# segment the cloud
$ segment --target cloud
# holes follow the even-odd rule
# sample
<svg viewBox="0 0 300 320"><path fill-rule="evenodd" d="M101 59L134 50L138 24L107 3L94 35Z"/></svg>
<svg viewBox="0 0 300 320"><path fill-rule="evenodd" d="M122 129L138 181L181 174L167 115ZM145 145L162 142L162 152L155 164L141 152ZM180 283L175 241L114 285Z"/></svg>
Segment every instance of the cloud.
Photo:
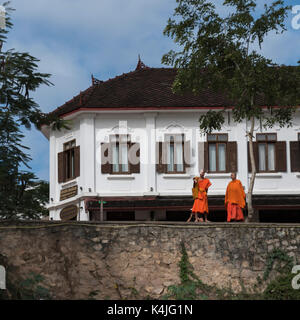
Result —
<svg viewBox="0 0 300 320"><path fill-rule="evenodd" d="M298 33L290 31L278 36L275 32L271 32L266 38L262 46L262 51L259 50L258 46L256 46L256 49L265 56L273 60L273 62L280 64L296 65L299 58L299 43L295 40L300 37L300 30Z"/></svg>
<svg viewBox="0 0 300 320"><path fill-rule="evenodd" d="M162 1L158 0L117 0L113 1L109 0L74 0L70 1L64 0L14 0L11 5L17 10L11 15L14 26L9 35L6 47L13 48L21 52L28 52L39 59L39 71L52 74L50 81L55 85L50 87L42 86L32 95L44 112L48 112L61 105L91 85L90 73L101 79L111 78L122 73L132 71L136 66L138 53L142 56L143 61L150 66L161 66L161 57L172 45L172 41L164 37L162 32L175 5L175 1L171 0ZM41 178L48 179L49 161L49 143L41 133L34 128L30 131L24 130L25 138L23 143L31 148L30 154L33 159L30 163L35 173Z"/></svg>
<svg viewBox="0 0 300 320"><path fill-rule="evenodd" d="M53 74L50 80L55 84L51 87L41 86L33 96L44 112L50 111L61 105L91 85L90 73L103 80L134 70L136 66L139 53L145 64L154 67L161 67L161 56L175 46L171 39L163 36L163 30L167 23L168 18L172 16L176 4L176 0L48 0L13 0L11 4L17 10L12 13L12 20L14 26L9 35L7 47L12 47L21 52L27 52L41 60L39 64L40 71ZM300 32L290 30L282 37L271 36L265 41L264 53L280 63L294 63L298 50L297 45ZM49 156L48 147L48 142L40 132L33 129L29 132L23 131L26 135L25 144L31 147L32 163L33 170L43 177L47 177ZM224 16L231 9L222 5L223 0L215 0L215 4L219 13ZM263 6L263 1L258 4Z"/></svg>
<svg viewBox="0 0 300 320"><path fill-rule="evenodd" d="M49 180L49 143L47 139L42 135L42 133L37 130L34 127L30 130L23 129L23 133L25 136L22 142L22 144L30 148L29 152L26 150L24 150L25 153L29 153L32 159L28 164L33 170L29 169L23 165L21 166L20 170L26 170L33 171L39 179Z"/></svg>

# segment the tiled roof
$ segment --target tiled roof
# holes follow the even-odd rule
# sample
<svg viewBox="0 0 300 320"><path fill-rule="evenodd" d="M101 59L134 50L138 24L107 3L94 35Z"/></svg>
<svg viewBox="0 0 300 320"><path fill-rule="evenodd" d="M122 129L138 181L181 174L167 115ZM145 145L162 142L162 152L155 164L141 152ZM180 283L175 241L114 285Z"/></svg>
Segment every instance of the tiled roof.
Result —
<svg viewBox="0 0 300 320"><path fill-rule="evenodd" d="M60 107L52 112L59 116L73 111L80 108L132 108L175 107L226 107L232 105L224 95L214 93L211 91L205 91L199 95L188 94L180 95L174 94L171 89L174 80L176 75L176 70L169 68L137 68L135 71L127 73L105 81L93 81L93 85Z"/></svg>

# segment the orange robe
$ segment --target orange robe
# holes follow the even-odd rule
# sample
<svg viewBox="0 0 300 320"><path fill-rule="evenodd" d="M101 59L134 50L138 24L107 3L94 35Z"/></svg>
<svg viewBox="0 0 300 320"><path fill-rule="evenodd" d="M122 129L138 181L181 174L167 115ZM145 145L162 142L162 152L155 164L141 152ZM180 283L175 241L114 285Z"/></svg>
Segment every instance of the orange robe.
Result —
<svg viewBox="0 0 300 320"><path fill-rule="evenodd" d="M241 180L235 180L230 182L227 187L226 191L225 200L225 205L227 208L227 221L229 222L232 220L244 220L243 212L242 210L245 206L245 193L242 185L240 181Z"/></svg>
<svg viewBox="0 0 300 320"><path fill-rule="evenodd" d="M207 213L209 212L208 208L207 191L210 186L211 186L211 181L210 183L209 179L204 178L203 180L199 179L198 182L198 190L199 188L198 196L199 197L194 200L194 204L192 208L192 213L202 213L202 214L206 212Z"/></svg>

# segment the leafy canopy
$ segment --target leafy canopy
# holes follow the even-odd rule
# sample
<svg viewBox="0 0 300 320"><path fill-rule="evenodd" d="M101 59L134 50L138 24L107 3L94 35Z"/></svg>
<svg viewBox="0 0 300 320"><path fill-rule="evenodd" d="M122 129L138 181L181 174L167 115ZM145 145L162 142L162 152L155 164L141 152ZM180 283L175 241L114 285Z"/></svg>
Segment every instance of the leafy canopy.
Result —
<svg viewBox="0 0 300 320"><path fill-rule="evenodd" d="M13 49L3 50L5 44L7 39L7 33L12 27L10 16L12 9L8 8L9 2L4 4L6 11L6 29L0 29L0 218L39 218L41 214L46 214L47 211L44 206L48 201L49 193L49 187L47 182L43 181L37 181L37 177L32 173L28 171L21 171L20 166L24 165L25 167L30 168L28 164L31 159L26 152L29 148L22 144L23 135L20 129L22 126L29 129L33 123L39 129L42 123L49 124L54 124L59 128L63 123L58 119L44 115L34 100L30 97L30 93L34 91L42 85L50 85L49 74L39 72L37 64L39 60L27 53L18 52Z"/></svg>
<svg viewBox="0 0 300 320"><path fill-rule="evenodd" d="M164 34L172 38L179 46L179 52L172 50L163 56L162 62L179 69L173 87L173 92L182 93L189 90L196 94L204 90L210 90L224 93L228 99L228 105L223 107L232 107L234 120L240 122L245 119L255 118L260 119L265 127L272 127L276 122L281 126L290 125L295 111L295 106L299 105L300 99L300 75L299 66L293 66L278 65L255 50L255 46L262 47L264 39L271 31L280 34L286 30L285 23L290 7L285 5L283 0L275 1L269 5L265 4L263 13L259 14L256 9L256 0L225 0L222 5L228 7L228 13L226 17L221 17L217 12L215 5L207 0L176 0L178 5L174 13L174 17L169 19ZM208 132L220 129L224 121L224 110L216 112L212 111L199 118L201 131ZM268 113L264 112L261 106L277 106Z"/></svg>

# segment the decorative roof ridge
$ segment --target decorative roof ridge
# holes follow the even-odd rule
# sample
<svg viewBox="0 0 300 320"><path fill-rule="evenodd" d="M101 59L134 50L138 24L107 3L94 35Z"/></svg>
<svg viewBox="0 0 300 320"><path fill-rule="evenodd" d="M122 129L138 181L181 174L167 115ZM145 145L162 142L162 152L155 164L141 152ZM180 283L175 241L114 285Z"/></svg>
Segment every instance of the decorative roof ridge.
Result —
<svg viewBox="0 0 300 320"><path fill-rule="evenodd" d="M112 78L110 78L102 82L103 84L106 83L124 78L128 76L132 75L136 73L152 70L177 70L174 68L164 68L162 67L158 68L152 67L148 67L146 68L136 69L132 71L125 73L120 74L122 75L118 75Z"/></svg>
<svg viewBox="0 0 300 320"><path fill-rule="evenodd" d="M135 70L146 69L150 68L149 67L145 65L143 61L141 60L140 55L139 53L138 58L138 62Z"/></svg>

